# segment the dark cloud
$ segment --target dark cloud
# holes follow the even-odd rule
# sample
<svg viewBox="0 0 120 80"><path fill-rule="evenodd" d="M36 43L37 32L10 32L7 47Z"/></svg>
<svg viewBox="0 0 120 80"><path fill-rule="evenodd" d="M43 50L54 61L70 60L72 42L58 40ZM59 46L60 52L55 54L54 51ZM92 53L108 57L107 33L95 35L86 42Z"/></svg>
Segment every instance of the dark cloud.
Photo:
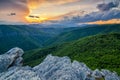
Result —
<svg viewBox="0 0 120 80"><path fill-rule="evenodd" d="M41 18L39 16L29 15L30 18Z"/></svg>
<svg viewBox="0 0 120 80"><path fill-rule="evenodd" d="M119 2L120 2L119 0L115 0L117 1L106 3L98 4L97 7L100 11L107 11L111 9L119 6Z"/></svg>
<svg viewBox="0 0 120 80"><path fill-rule="evenodd" d="M110 10L106 12L93 12L89 14L84 16L84 17L81 18L84 19L80 21L82 22L83 21L84 23L86 21L87 22L97 21L101 20L105 20L116 19L120 19L120 10L114 9L112 10Z"/></svg>
<svg viewBox="0 0 120 80"><path fill-rule="evenodd" d="M79 15L75 16L70 16L68 17L67 15L67 19L64 15L64 18L60 21L58 21L58 23L63 24L68 23L72 24L77 23L82 23L91 22L103 20L104 21L105 20L116 19L120 19L120 10L118 9L110 9L112 10L101 12L103 11L94 12L87 14L83 16L77 16Z"/></svg>
<svg viewBox="0 0 120 80"><path fill-rule="evenodd" d="M63 16L63 17L60 22L63 23L81 23L92 22L102 20L118 19L120 19L120 11L119 6L120 0L115 0L114 2L110 2L105 4L106 3L102 4L98 4L97 7L99 10L100 11L94 12L93 12L86 14L83 16L76 15L74 16Z"/></svg>
<svg viewBox="0 0 120 80"><path fill-rule="evenodd" d="M14 16L16 15L16 13L12 13L9 15Z"/></svg>

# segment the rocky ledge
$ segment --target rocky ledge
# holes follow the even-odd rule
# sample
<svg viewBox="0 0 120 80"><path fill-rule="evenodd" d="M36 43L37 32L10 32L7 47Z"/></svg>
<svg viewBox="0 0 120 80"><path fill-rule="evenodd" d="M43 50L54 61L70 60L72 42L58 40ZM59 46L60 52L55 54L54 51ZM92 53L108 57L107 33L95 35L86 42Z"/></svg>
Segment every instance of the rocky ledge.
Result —
<svg viewBox="0 0 120 80"><path fill-rule="evenodd" d="M72 63L69 57L60 57L49 55L44 59L42 63L32 68L28 66L22 66L23 62L23 58L22 57L23 53L24 53L22 49L18 48L14 48L10 50L9 51L2 55L0 55L0 80L120 80L120 77L118 76L116 72L112 72L108 70L102 69L101 71L97 69L93 71L89 68L83 63L79 63L78 61L73 61Z"/></svg>

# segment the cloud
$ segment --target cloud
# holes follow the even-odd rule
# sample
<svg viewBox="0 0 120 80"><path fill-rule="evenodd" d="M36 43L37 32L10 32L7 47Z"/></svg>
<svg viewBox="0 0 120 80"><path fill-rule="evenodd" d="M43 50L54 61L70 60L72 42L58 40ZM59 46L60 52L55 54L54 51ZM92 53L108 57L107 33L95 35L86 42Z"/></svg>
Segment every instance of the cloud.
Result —
<svg viewBox="0 0 120 80"><path fill-rule="evenodd" d="M10 13L10 16L15 16L17 14L15 13Z"/></svg>
<svg viewBox="0 0 120 80"><path fill-rule="evenodd" d="M44 0L28 0L27 3L29 8L31 9L35 9L40 6L41 3L42 5L43 1Z"/></svg>
<svg viewBox="0 0 120 80"><path fill-rule="evenodd" d="M118 0L114 2L110 2L105 4L98 4L97 7L99 10L99 11L88 13L86 14L82 13L85 15L81 15L81 12L78 13L80 14L79 16L77 11L77 15L71 15L74 13L69 13L69 15L67 14L68 15L59 16L61 17L57 20L55 21L58 23L64 24L69 23L73 23L71 24L76 23L84 23L89 22L100 21L102 21L100 20L105 21L113 19L120 19L120 10L118 6L119 6L119 4L120 0Z"/></svg>
<svg viewBox="0 0 120 80"><path fill-rule="evenodd" d="M27 4L27 0L0 0L0 10L9 10L9 9L13 10L17 10L20 11L18 10L23 11L28 11L29 10L26 4Z"/></svg>
<svg viewBox="0 0 120 80"><path fill-rule="evenodd" d="M88 22L102 20L106 20L115 19L119 19L120 17L120 10L114 9L113 10L105 11L107 12L103 12L97 11L99 12L93 12L84 16L85 17L82 17L80 21L83 22ZM83 20L82 21L82 19L83 19Z"/></svg>
<svg viewBox="0 0 120 80"><path fill-rule="evenodd" d="M70 16L61 16L64 17L60 19L62 20L58 20L58 23L64 24L67 23L72 23L70 24L77 23L84 23L89 22L100 21L100 20L104 21L114 19L120 19L120 10L118 9L112 9L108 11L101 11L93 12L86 14L83 16L78 15Z"/></svg>
<svg viewBox="0 0 120 80"><path fill-rule="evenodd" d="M68 3L76 1L79 1L77 0L0 0L0 20L7 20L11 18L12 18L14 19L8 21L20 21L18 20L23 21L25 21L25 17L31 15L32 10L38 8L42 5L46 5L47 7L47 4L52 4L50 5L57 4L61 4ZM14 17L12 14L11 16L11 13L15 13Z"/></svg>
<svg viewBox="0 0 120 80"><path fill-rule="evenodd" d="M45 2L47 2L51 3L52 1L52 3L61 4L74 2L81 1L79 0L45 0Z"/></svg>
<svg viewBox="0 0 120 80"><path fill-rule="evenodd" d="M41 18L39 16L29 15L30 18Z"/></svg>
<svg viewBox="0 0 120 80"><path fill-rule="evenodd" d="M39 7L43 4L44 5L57 5L69 3L81 1L82 0L28 0L28 4L30 9L35 9Z"/></svg>
<svg viewBox="0 0 120 80"><path fill-rule="evenodd" d="M98 3L97 8L101 11L107 11L111 9L119 6L119 2L120 2L119 0L114 1L116 2L112 2L99 4Z"/></svg>
<svg viewBox="0 0 120 80"><path fill-rule="evenodd" d="M91 3L95 3L92 5L95 5L98 1L98 3L102 1L100 0L0 0L0 20L5 21L9 19L9 21L26 21L25 20L26 15L28 17L34 18L33 17L39 18L38 16L34 16L36 12L39 13L43 11L43 13L47 13L47 11L52 14L57 13L57 11L59 15L59 10L58 12L57 8L54 8L52 13L48 10L47 9L50 9L47 7L56 7L53 5L59 5L63 7L61 8L65 7L64 4L67 5L65 4L73 3L77 3L81 2L81 4L83 4L80 8L85 4L85 6L89 5ZM71 21L78 22L78 21L81 22L86 22L98 20L102 19L103 20L114 18L119 18L120 14L119 16L119 11L115 12L117 11L112 10L112 8L117 7L118 7L118 3L116 2L108 2L110 3L102 4L98 4L97 8L101 11L97 12L93 12L84 16L73 16L71 19ZM45 8L45 9L40 11L39 9L37 11L37 8L40 8L40 6L46 7ZM71 7L67 7L70 9L68 11L72 10ZM13 14L10 13L15 13L15 15ZM66 11L63 12L67 12L67 8ZM118 0L119 3L120 0ZM61 14L62 12L62 11L61 9ZM70 6L72 6L71 4ZM46 11L44 10L46 9ZM34 12L35 10L35 13ZM12 20L11 19L12 17Z"/></svg>
<svg viewBox="0 0 120 80"><path fill-rule="evenodd" d="M27 5L27 0L0 0L0 19L3 20L9 21L7 20L12 21L25 21L25 15L26 17L29 13L29 9Z"/></svg>
<svg viewBox="0 0 120 80"><path fill-rule="evenodd" d="M101 24L99 25L104 24L120 24L120 19L113 19L104 21L103 20L92 22L87 23L89 24Z"/></svg>

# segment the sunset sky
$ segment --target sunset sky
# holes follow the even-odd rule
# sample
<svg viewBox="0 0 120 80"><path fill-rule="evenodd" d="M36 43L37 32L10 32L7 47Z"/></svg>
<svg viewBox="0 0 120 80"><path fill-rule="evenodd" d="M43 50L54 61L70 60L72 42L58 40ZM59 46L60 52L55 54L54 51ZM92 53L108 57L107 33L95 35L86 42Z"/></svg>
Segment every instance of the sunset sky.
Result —
<svg viewBox="0 0 120 80"><path fill-rule="evenodd" d="M0 0L0 24L3 23L24 23L39 22L37 23L47 20L60 19L62 19L58 17L64 17L68 15L71 15L76 13L78 16L78 13L80 18L78 19L81 23L84 22L91 22L106 21L108 22L114 20L114 21L116 20L120 22L119 20L120 18L120 4L119 6L120 0ZM104 15L104 18L101 18L99 14ZM92 15L92 17L94 19L89 20L89 19ZM94 15L96 16L93 17L93 15Z"/></svg>

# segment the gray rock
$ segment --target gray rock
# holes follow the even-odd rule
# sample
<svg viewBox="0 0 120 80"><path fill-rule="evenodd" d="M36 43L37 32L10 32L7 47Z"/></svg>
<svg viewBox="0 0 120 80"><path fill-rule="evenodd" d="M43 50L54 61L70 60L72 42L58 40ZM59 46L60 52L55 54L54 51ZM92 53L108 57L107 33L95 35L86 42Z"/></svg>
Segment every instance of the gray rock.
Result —
<svg viewBox="0 0 120 80"><path fill-rule="evenodd" d="M17 48L14 48L5 53L6 54L0 55L0 65L1 63L0 68L0 72L6 71L9 67L14 66L22 66L22 63L21 63L23 59L22 59L21 55L22 56L24 52L23 51L22 49L15 47Z"/></svg>
<svg viewBox="0 0 120 80"><path fill-rule="evenodd" d="M104 78L106 80L120 80L119 77L116 72L111 72L108 70L102 69L101 71L97 69L93 71L87 67L84 63L80 63L77 61L73 61L72 63L69 57L60 57L49 55L46 57L42 63L32 68L28 66L22 67L22 62L23 58L22 57L23 53L24 53L22 49L18 48L14 48L12 49L6 53L2 55L0 55L0 63L3 65L0 65L0 80L100 80Z"/></svg>
<svg viewBox="0 0 120 80"><path fill-rule="evenodd" d="M102 78L102 75L101 70L100 72L97 68L94 72L93 70L92 76L94 76L96 78Z"/></svg>
<svg viewBox="0 0 120 80"><path fill-rule="evenodd" d="M13 48L4 54L13 55L15 55L17 57L21 57L24 53L25 52L21 49L17 47Z"/></svg>
<svg viewBox="0 0 120 80"><path fill-rule="evenodd" d="M120 78L118 77L119 76L113 73L109 74L108 73L105 77L105 80L120 80Z"/></svg>
<svg viewBox="0 0 120 80"><path fill-rule="evenodd" d="M105 79L106 80L120 80L120 79L116 72L111 72L108 70L102 69L101 72L103 77L104 75Z"/></svg>
<svg viewBox="0 0 120 80"><path fill-rule="evenodd" d="M23 68L19 67L12 67L12 69L11 69L6 72L1 73L0 76L0 80L41 80L39 76L38 77L38 73L37 75L33 70L32 72L32 69L27 68L29 67L21 67Z"/></svg>
<svg viewBox="0 0 120 80"><path fill-rule="evenodd" d="M0 72L6 71L9 67L14 61L14 57L7 55L0 55Z"/></svg>

